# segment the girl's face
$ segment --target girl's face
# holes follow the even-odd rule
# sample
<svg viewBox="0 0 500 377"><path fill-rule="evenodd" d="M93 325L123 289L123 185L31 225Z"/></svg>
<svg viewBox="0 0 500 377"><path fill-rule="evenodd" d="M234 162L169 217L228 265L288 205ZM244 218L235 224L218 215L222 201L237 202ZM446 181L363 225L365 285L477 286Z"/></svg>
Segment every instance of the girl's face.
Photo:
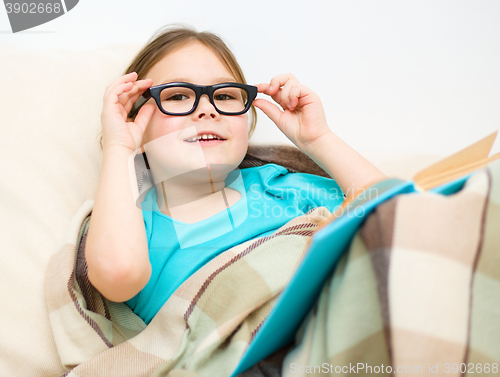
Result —
<svg viewBox="0 0 500 377"><path fill-rule="evenodd" d="M226 116L219 114L210 102L207 96L203 95L200 99L198 106L193 113L185 116L169 116L162 113L154 103L153 99L148 100L154 104L155 109L143 136L143 143L156 183L172 177L177 176L210 166L213 174L217 174L217 166L223 176L238 166L245 156L248 146L248 134L249 128L247 114L236 116ZM235 82L236 80L215 54L206 46L198 42L192 42L169 54L162 58L144 77L153 79L153 86L171 82L186 82L198 85L210 85L226 82ZM225 140L216 142L189 142L185 140L201 134L215 134Z"/></svg>

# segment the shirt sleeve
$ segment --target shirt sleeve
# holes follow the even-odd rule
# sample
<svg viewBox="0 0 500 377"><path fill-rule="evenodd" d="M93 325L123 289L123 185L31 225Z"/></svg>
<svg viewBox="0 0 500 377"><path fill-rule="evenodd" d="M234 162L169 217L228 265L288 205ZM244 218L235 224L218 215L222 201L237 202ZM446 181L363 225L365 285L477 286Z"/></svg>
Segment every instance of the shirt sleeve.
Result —
<svg viewBox="0 0 500 377"><path fill-rule="evenodd" d="M334 179L307 173L292 173L282 166L276 165L277 169L276 173L267 181L268 185L276 189L275 195L279 196L285 194L288 196L293 195L296 197L296 202L302 207L305 212L318 207L326 207L330 212L334 212L336 208L342 205L344 198L344 193Z"/></svg>

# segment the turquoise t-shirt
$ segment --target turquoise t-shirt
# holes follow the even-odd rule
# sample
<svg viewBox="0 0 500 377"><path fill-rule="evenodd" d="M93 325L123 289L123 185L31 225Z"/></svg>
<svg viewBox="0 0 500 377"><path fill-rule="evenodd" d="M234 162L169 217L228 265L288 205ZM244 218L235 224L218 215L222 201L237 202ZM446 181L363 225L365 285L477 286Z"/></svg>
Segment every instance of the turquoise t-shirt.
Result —
<svg viewBox="0 0 500 377"><path fill-rule="evenodd" d="M281 165L268 164L261 166L232 171L225 180L226 186L240 192L242 198L233 205L207 219L191 224L176 220L162 213L158 207L155 188L151 188L147 193L142 204L145 227L147 236L152 273L149 281L142 291L125 303L148 324L175 290L191 275L216 256L234 246L255 238L270 235L293 218L304 214L314 208L324 206L331 212L343 202L343 192L333 179L305 173L291 173Z"/></svg>

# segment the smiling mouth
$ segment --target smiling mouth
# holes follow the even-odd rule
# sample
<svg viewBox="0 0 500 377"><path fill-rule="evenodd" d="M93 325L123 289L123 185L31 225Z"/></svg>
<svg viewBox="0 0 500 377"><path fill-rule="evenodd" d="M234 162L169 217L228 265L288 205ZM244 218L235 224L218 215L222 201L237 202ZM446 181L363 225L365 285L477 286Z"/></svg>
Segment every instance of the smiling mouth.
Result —
<svg viewBox="0 0 500 377"><path fill-rule="evenodd" d="M213 135L210 136L204 135L200 136L196 136L192 138L184 140L185 142L190 143L199 143L202 145L213 145L222 143L222 142L226 140L217 136Z"/></svg>
<svg viewBox="0 0 500 377"><path fill-rule="evenodd" d="M205 140L201 139L203 140L191 141L184 141L190 144L200 144L200 146L204 147L217 145L222 143L226 140L216 140L218 139Z"/></svg>

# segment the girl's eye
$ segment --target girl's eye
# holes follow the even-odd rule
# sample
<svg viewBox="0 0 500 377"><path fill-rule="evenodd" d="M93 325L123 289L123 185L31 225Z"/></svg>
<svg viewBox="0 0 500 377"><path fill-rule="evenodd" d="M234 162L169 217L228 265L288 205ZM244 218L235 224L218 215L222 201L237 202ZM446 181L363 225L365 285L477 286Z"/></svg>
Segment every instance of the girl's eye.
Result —
<svg viewBox="0 0 500 377"><path fill-rule="evenodd" d="M225 101L235 99L234 97L228 94L219 94L215 96L214 99L218 101Z"/></svg>
<svg viewBox="0 0 500 377"><path fill-rule="evenodd" d="M168 101L181 101L189 98L186 95L182 94L175 94L165 99Z"/></svg>

